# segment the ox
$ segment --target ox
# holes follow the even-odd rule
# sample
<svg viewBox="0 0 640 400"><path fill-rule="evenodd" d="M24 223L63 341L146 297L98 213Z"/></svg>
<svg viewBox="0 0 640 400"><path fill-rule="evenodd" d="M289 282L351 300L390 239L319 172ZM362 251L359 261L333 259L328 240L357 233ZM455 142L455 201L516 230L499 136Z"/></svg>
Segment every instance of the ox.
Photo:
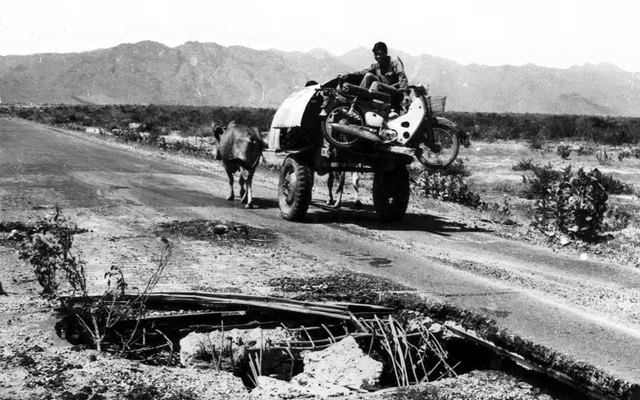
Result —
<svg viewBox="0 0 640 400"><path fill-rule="evenodd" d="M336 208L340 208L344 191L346 176L346 171L333 171L328 173L327 184L329 196L328 204ZM354 191L356 200L355 201L355 208L359 210L362 206L359 196L359 173L354 171L355 172L351 172L351 181ZM335 194L338 196L334 203L333 186L336 180L339 182Z"/></svg>
<svg viewBox="0 0 640 400"><path fill-rule="evenodd" d="M215 141L215 156L216 160L221 160L228 177L229 187L229 194L226 199L233 200L235 196L233 187L234 181L234 174L240 170L239 180L241 201L246 204L246 208L253 208L252 183L253 176L265 146L261 136L257 129L250 128L244 125L238 124L233 121L227 125L226 129L220 126L213 125Z"/></svg>

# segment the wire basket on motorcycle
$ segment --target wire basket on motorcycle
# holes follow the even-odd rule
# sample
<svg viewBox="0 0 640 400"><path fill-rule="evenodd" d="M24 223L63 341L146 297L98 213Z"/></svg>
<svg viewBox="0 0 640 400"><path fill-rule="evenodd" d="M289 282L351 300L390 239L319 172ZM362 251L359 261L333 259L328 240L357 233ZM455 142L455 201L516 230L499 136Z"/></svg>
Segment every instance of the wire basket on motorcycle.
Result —
<svg viewBox="0 0 640 400"><path fill-rule="evenodd" d="M426 101L428 115L438 114L440 113L444 113L445 110L446 96L430 96L425 99Z"/></svg>

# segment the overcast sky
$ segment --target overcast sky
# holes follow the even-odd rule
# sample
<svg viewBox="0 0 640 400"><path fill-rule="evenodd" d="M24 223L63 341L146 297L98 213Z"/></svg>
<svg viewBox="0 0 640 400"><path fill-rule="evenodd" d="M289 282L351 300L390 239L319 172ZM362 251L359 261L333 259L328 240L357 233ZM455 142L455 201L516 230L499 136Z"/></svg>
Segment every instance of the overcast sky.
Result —
<svg viewBox="0 0 640 400"><path fill-rule="evenodd" d="M385 41L390 47L416 55L426 54L443 57L463 64L520 65L531 63L542 66L562 68L589 63L612 63L625 70L640 72L640 54L637 43L640 38L640 0L386 0L324 0L320 1L288 0L226 0L222 1L166 0L109 0L105 1L73 0L0 0L0 55L79 52L150 40L174 47L189 41L214 42L224 46L241 45L260 50L274 48L286 51L306 51L320 47L337 56L362 45L370 49L376 41Z"/></svg>

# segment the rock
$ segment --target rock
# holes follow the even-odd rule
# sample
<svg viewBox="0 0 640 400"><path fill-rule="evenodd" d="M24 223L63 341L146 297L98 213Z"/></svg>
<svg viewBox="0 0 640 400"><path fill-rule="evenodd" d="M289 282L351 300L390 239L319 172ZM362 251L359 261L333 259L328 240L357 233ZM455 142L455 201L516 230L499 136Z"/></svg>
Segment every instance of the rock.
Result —
<svg viewBox="0 0 640 400"><path fill-rule="evenodd" d="M571 238L566 235L562 235L561 237L560 235L560 244L561 246L565 246L571 243L572 242Z"/></svg>
<svg viewBox="0 0 640 400"><path fill-rule="evenodd" d="M248 352L257 351L262 347L262 371L270 371L278 375L290 373L290 356L284 350L272 349L272 347L286 342L289 338L289 334L283 328L267 329L256 328L249 330L234 329L226 332L216 331L205 333L198 333L192 332L180 341L180 362L187 368L200 367L210 368L213 363L217 363L221 353L222 357L220 364L221 369L237 372L244 370L248 362ZM279 369L280 365L286 365Z"/></svg>
<svg viewBox="0 0 640 400"><path fill-rule="evenodd" d="M229 232L229 228L227 225L219 224L217 225L215 225L213 229L214 234L225 234Z"/></svg>
<svg viewBox="0 0 640 400"><path fill-rule="evenodd" d="M258 385L251 393L252 398L259 399L279 398L280 399L298 399L312 396L309 390L299 385L276 379L264 376L258 376Z"/></svg>
<svg viewBox="0 0 640 400"><path fill-rule="evenodd" d="M18 241L23 239L24 237L24 235L22 233L15 229L12 229L7 237L9 240L13 240Z"/></svg>
<svg viewBox="0 0 640 400"><path fill-rule="evenodd" d="M281 381L271 378L262 376L258 378L258 387L251 393L253 398L264 399L323 398L327 398L350 395L355 390L377 385L382 372L383 364L364 354L353 337L349 336L324 350L315 352L307 352L303 357L305 366L303 372L293 377L290 382Z"/></svg>
<svg viewBox="0 0 640 400"><path fill-rule="evenodd" d="M429 327L428 331L433 334L438 334L442 332L442 325L438 323L434 323Z"/></svg>
<svg viewBox="0 0 640 400"><path fill-rule="evenodd" d="M383 364L371 358L362 351L353 337L349 336L339 342L321 351L306 353L303 358L304 362L304 372L291 379L302 384L307 384L312 381L322 386L341 386L355 388L371 387L378 384L383 368Z"/></svg>

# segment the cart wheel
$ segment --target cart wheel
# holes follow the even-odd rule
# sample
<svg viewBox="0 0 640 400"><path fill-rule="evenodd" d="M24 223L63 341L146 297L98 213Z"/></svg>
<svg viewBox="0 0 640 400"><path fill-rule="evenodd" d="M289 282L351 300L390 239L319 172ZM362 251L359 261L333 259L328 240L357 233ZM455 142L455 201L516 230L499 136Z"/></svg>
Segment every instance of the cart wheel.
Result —
<svg viewBox="0 0 640 400"><path fill-rule="evenodd" d="M375 211L381 219L386 221L399 220L403 217L406 212L409 203L410 191L409 173L406 165L402 163L395 163L393 170L377 170L374 175L372 194Z"/></svg>
<svg viewBox="0 0 640 400"><path fill-rule="evenodd" d="M340 133L334 131L330 124L348 124L362 127L364 123L364 119L359 111L355 109L351 109L351 106L347 104L340 104L329 110L321 125L321 129L324 136L328 142L337 148L352 148L359 140L359 138Z"/></svg>
<svg viewBox="0 0 640 400"><path fill-rule="evenodd" d="M313 177L313 171L307 166L302 164L291 156L287 156L284 161L281 169L278 192L279 206L281 215L285 220L294 221L302 221L306 215L312 197Z"/></svg>

